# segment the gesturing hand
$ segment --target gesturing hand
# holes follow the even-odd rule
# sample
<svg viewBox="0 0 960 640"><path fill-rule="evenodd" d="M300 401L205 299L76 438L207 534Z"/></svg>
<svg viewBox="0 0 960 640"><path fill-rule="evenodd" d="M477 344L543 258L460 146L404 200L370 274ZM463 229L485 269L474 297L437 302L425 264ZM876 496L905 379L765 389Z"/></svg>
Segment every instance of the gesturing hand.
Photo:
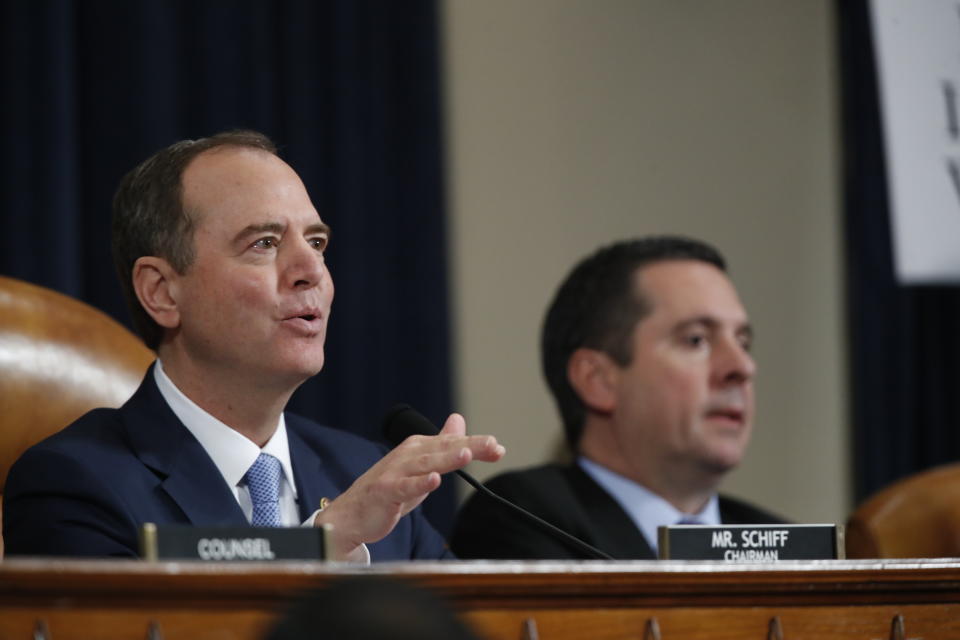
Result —
<svg viewBox="0 0 960 640"><path fill-rule="evenodd" d="M495 462L501 459L506 450L491 435L467 436L464 418L458 414L451 414L437 436L410 436L362 475L342 494L327 506L317 517L314 524L318 527L331 522L333 530L328 540L331 544L330 555L333 559L345 559L362 544L376 542L390 533L400 519L421 503L428 494L440 486L441 475L462 468L473 460Z"/></svg>

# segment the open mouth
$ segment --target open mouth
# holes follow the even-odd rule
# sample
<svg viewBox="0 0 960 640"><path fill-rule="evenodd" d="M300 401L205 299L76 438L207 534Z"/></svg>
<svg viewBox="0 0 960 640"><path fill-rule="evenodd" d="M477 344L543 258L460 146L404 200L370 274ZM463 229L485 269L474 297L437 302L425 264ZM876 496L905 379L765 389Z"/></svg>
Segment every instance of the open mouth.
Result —
<svg viewBox="0 0 960 640"><path fill-rule="evenodd" d="M305 313L303 314L292 315L284 319L283 324L295 331L304 335L314 335L318 333L322 326L322 315L315 313Z"/></svg>
<svg viewBox="0 0 960 640"><path fill-rule="evenodd" d="M743 411L736 409L717 409L709 411L707 415L711 418L718 418L738 423L742 423L744 419Z"/></svg>

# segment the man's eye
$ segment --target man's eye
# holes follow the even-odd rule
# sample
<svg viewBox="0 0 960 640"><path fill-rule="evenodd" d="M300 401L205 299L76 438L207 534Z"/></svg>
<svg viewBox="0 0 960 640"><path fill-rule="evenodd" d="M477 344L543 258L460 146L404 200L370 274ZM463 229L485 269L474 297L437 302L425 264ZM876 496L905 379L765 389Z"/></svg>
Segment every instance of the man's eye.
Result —
<svg viewBox="0 0 960 640"><path fill-rule="evenodd" d="M706 336L698 334L692 334L684 337L684 342L692 347L700 347L706 343Z"/></svg>
<svg viewBox="0 0 960 640"><path fill-rule="evenodd" d="M262 249L268 249L275 248L278 244L277 239L272 237L266 237L258 240L251 246Z"/></svg>
<svg viewBox="0 0 960 640"><path fill-rule="evenodd" d="M315 249L319 251L323 251L327 248L328 240L325 236L320 236L318 237L310 238L308 241L311 246Z"/></svg>

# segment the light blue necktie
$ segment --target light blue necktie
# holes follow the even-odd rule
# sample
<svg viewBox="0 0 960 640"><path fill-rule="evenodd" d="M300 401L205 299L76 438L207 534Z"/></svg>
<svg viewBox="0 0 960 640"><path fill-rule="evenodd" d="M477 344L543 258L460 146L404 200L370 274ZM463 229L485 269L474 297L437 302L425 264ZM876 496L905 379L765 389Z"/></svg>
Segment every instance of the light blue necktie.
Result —
<svg viewBox="0 0 960 640"><path fill-rule="evenodd" d="M244 477L249 490L253 506L253 510L251 522L252 526L269 527L281 527L279 500L279 493L282 468L280 461L269 454L261 453Z"/></svg>

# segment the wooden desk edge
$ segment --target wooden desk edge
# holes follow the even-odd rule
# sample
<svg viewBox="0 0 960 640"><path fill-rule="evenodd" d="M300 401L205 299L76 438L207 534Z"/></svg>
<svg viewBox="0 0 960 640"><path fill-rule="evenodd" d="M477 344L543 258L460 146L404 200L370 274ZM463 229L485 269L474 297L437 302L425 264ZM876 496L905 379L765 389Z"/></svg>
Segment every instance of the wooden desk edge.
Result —
<svg viewBox="0 0 960 640"><path fill-rule="evenodd" d="M734 565L715 562L646 561L619 562L469 562L465 561L390 563L362 567L314 562L244 563L143 562L139 561L12 558L0 562L0 599L26 601L51 598L98 599L114 595L128 597L132 587L140 598L159 600L189 596L212 602L234 597L265 604L282 601L345 576L388 576L428 586L452 601L465 601L509 608L532 606L544 601L594 604L598 606L683 606L688 604L739 605L747 603L782 603L799 598L809 603L960 602L960 562L956 559L864 561L853 560Z"/></svg>

